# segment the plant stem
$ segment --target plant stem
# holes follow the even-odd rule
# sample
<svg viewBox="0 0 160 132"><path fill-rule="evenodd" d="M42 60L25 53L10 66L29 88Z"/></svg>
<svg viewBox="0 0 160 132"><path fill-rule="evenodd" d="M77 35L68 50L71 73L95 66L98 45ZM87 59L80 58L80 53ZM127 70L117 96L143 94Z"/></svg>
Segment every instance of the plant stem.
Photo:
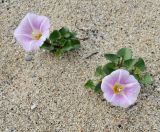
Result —
<svg viewBox="0 0 160 132"><path fill-rule="evenodd" d="M118 63L118 67L120 68L124 65L123 64L124 61L122 57Z"/></svg>

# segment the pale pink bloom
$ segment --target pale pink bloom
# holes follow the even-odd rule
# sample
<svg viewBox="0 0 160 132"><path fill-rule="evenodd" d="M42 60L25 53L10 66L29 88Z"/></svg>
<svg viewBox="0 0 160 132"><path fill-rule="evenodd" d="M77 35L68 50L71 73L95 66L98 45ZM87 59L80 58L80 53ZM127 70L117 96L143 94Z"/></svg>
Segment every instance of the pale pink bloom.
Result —
<svg viewBox="0 0 160 132"><path fill-rule="evenodd" d="M44 42L49 35L49 31L50 25L49 20L48 18L44 16L40 16L32 13L28 13L23 19L20 23L18 27L16 29L14 33L14 36L19 43L23 46L24 50L28 52L38 50L40 47Z"/></svg>
<svg viewBox="0 0 160 132"><path fill-rule="evenodd" d="M104 93L104 98L113 105L116 106L120 106L126 108L135 103L135 101L136 101L141 88L139 83L132 74L131 76L127 70L119 69L115 71L114 71L109 75L104 77L102 81L101 88Z"/></svg>

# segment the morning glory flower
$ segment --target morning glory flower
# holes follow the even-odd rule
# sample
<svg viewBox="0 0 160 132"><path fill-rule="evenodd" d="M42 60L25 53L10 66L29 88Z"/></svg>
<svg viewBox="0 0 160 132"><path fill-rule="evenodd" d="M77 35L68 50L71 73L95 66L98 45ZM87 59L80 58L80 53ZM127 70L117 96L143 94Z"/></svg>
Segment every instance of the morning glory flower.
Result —
<svg viewBox="0 0 160 132"><path fill-rule="evenodd" d="M23 19L20 23L19 25L16 29L14 33L14 36L18 42L22 45L25 51L28 52L34 51L39 49L42 45L46 39L49 35L49 31L50 25L49 20L48 18L44 16L40 16L32 13L28 13Z"/></svg>
<svg viewBox="0 0 160 132"><path fill-rule="evenodd" d="M115 71L114 71L109 75L105 76L102 81L101 88L103 92L104 98L113 105L116 106L118 106L126 108L133 104L134 104L137 99L138 95L140 91L140 85L138 81L137 81L133 75L132 74L131 76L127 70L119 69Z"/></svg>

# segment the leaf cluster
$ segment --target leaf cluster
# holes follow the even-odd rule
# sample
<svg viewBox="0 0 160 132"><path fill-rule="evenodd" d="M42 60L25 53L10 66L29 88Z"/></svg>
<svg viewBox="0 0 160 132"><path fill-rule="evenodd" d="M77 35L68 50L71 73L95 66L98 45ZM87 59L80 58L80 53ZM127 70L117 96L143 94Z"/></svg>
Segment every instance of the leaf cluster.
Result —
<svg viewBox="0 0 160 132"><path fill-rule="evenodd" d="M68 31L70 30L66 27L63 27L59 30L55 30L51 33L49 37L44 43L41 47L41 49L43 49L47 50L57 56L59 56L63 55L63 53L73 50L81 48L80 47L80 42L76 37L76 33L74 32Z"/></svg>
<svg viewBox="0 0 160 132"><path fill-rule="evenodd" d="M132 50L128 48L122 48L115 54L106 54L103 56L107 59L105 60L109 60L109 63L108 63L103 66L99 66L96 68L95 75L101 78L100 79L96 85L92 80L88 80L85 85L86 88L92 89L96 92L102 91L101 90L101 86L102 78L107 75L108 75L114 71L121 68L121 69L125 69L129 71L139 82L145 85L151 84L153 82L152 78L149 73L145 73L146 67L144 60L141 58L133 58Z"/></svg>

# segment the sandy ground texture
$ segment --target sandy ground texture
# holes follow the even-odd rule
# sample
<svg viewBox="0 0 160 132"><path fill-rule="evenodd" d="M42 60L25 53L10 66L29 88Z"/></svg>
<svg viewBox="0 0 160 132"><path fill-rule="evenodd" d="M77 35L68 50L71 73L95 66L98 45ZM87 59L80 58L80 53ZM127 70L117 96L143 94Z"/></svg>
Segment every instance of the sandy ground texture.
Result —
<svg viewBox="0 0 160 132"><path fill-rule="evenodd" d="M0 94L0 132L88 132L160 132L160 0L43 0L1 0L0 7ZM142 87L139 97L135 106L126 109L111 106L110 104L103 100L103 96L87 90L83 86L87 79L91 78L95 80L94 71L97 65L102 65L106 63L103 53L115 52L122 47L131 47L135 56L140 56L144 58L148 66L148 71L153 75L155 83L152 86ZM25 52L13 37L13 32L21 20L28 12L33 12L42 15L48 16L52 25L51 30L59 28L63 26L67 26L78 33L79 38L89 37L86 41L81 41L81 49L73 52L66 53L60 60L42 51L37 52L31 61L25 61ZM87 57L96 52L92 57Z"/></svg>

